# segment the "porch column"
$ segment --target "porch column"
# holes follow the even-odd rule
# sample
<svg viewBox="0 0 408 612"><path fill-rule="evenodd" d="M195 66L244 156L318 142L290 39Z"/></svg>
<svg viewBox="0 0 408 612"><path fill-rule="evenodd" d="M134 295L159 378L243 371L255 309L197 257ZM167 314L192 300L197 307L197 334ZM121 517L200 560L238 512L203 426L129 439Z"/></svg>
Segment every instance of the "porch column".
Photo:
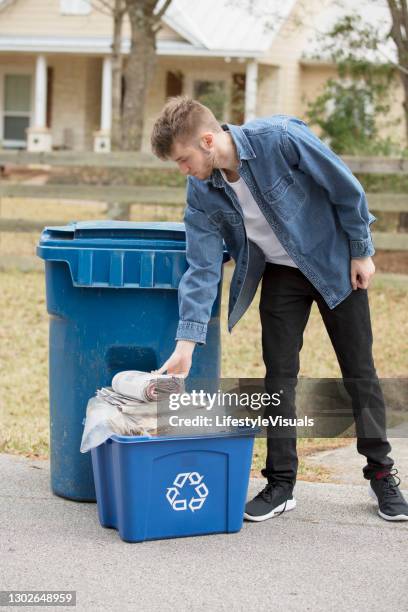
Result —
<svg viewBox="0 0 408 612"><path fill-rule="evenodd" d="M257 96L258 76L258 65L256 60L250 60L246 65L246 73L245 96L245 121L248 121L256 117Z"/></svg>
<svg viewBox="0 0 408 612"><path fill-rule="evenodd" d="M51 151L52 147L51 134L46 124L47 102L47 63L45 55L38 55L36 59L35 76L35 89L34 112L34 125L27 129L27 149L30 151Z"/></svg>
<svg viewBox="0 0 408 612"><path fill-rule="evenodd" d="M112 67L111 58L107 56L103 58L102 73L101 109L100 130L94 133L94 150L97 152L109 152L111 147L111 133L112 111Z"/></svg>

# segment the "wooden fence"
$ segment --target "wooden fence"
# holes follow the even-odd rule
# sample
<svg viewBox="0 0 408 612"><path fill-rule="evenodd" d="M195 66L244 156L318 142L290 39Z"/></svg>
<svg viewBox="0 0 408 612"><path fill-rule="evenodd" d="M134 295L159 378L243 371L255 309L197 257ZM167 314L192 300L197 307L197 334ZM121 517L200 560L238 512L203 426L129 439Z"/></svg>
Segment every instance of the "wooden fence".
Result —
<svg viewBox="0 0 408 612"><path fill-rule="evenodd" d="M185 188L174 187L114 185L66 184L27 184L0 179L0 197L17 198L62 199L72 201L98 201L107 203L107 217L114 219L129 219L131 204L178 206L183 205L185 201ZM174 164L160 161L148 154L123 152L107 153L81 153L73 152L29 153L25 151L6 151L0 151L0 167L17 166L35 169L68 168L124 168L166 170L174 168ZM354 173L377 174L408 175L408 160L395 158L343 157L343 159ZM367 193L370 211L402 213L405 217L408 213L408 193ZM61 225L61 220L48 220L32 221L21 219L0 218L0 232L28 232L41 231L45 225ZM377 250L408 250L408 232L374 232L374 242Z"/></svg>

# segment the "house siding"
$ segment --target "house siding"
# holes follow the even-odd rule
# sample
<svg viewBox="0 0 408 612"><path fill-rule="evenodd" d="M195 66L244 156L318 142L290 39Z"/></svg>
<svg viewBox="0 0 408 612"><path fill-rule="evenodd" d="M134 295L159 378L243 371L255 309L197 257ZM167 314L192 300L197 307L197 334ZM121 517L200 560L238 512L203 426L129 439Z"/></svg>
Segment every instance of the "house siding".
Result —
<svg viewBox="0 0 408 612"><path fill-rule="evenodd" d="M113 26L111 17L104 12L93 8L88 15L61 15L59 0L18 0L5 8L0 13L0 34L9 35L13 34L20 35L75 37L108 37L112 35ZM164 24L158 34L158 38L177 40L184 40ZM123 23L123 35L127 37L130 33L129 19L125 16Z"/></svg>
<svg viewBox="0 0 408 612"><path fill-rule="evenodd" d="M245 72L245 64L236 61L226 62L222 59L213 59L201 60L198 58L176 58L178 59L160 57L157 66L154 76L148 91L145 118L145 122L142 148L146 151L150 151L150 134L154 122L166 100L166 75L167 71L176 70L180 70L184 77L184 93L188 95L192 95L194 90L194 80L221 80L226 82L226 98L225 111L223 121L230 121L228 101L232 80L232 75L237 72Z"/></svg>
<svg viewBox="0 0 408 612"><path fill-rule="evenodd" d="M49 58L49 63L54 69L54 80L52 120L52 138L54 146L60 148L69 148L75 150L84 150L86 146L86 111L87 105L86 98L87 64L88 58L76 57L71 57L69 62L63 56Z"/></svg>
<svg viewBox="0 0 408 612"><path fill-rule="evenodd" d="M275 113L293 114L306 120L307 105L322 89L327 78L335 74L335 70L325 65L305 65L301 63L303 50L307 47L308 40L316 35L313 26L313 16L321 10L321 0L308 0L307 4L299 1L294 7L290 16L275 37L271 46L259 59L259 73L257 107L257 115L262 117ZM92 149L93 143L93 132L100 127L102 57L93 55L65 54L47 54L47 63L54 68L52 112L52 138L54 147L67 147L76 150ZM74 16L61 15L58 0L18 0L0 11L0 36L19 35L70 38L109 38L112 34L112 20L108 15L93 9L89 15ZM223 80L226 84L226 99L230 96L233 73L245 73L246 64L235 59L227 63L224 58L172 57L159 56L156 70L146 96L145 122L142 149L149 152L151 128L165 101L166 89L166 74L168 70L180 70L184 75L184 94L193 95L194 80ZM404 142L403 112L402 108L403 90L400 81L396 78L392 108L388 118L400 119L400 126L381 127L381 135L391 135L396 141ZM0 70L14 66L16 70L25 69L34 75L36 58L34 54L13 53L0 53ZM158 35L161 39L179 41L184 40L167 26L163 26ZM125 18L122 35L129 38L129 22ZM223 121L230 121L229 107L226 103ZM0 111L3 103L0 99Z"/></svg>

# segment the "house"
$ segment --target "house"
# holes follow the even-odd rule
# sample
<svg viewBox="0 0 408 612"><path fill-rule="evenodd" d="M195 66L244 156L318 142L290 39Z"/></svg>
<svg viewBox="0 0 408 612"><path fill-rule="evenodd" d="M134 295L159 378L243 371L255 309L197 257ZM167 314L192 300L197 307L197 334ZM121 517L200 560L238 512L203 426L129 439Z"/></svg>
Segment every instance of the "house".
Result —
<svg viewBox="0 0 408 612"><path fill-rule="evenodd" d="M334 0L246 0L173 0L162 19L162 26L157 39L157 67L149 89L145 115L143 150L149 151L149 134L154 120L168 96L186 93L211 104L220 120L238 123L256 116L284 113L304 116L307 98L313 98L328 76L334 75L334 68L329 62L307 59L315 36L315 25L326 11L331 11ZM0 142L4 148L26 148L33 151L59 149L109 151L111 119L111 42L113 25L111 17L95 7L99 1L83 0L0 0ZM122 48L125 57L129 50L129 24L124 22ZM396 98L396 112L401 114L402 92Z"/></svg>

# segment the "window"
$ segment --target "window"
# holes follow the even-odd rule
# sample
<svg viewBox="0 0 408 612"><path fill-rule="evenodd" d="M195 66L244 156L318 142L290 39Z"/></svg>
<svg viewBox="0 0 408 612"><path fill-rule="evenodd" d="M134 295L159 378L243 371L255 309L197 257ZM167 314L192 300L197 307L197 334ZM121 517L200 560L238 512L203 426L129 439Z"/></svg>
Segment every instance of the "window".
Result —
<svg viewBox="0 0 408 612"><path fill-rule="evenodd" d="M3 124L3 145L6 147L24 147L26 143L26 129L30 126L31 104L31 75L17 74L6 74L4 78L4 101Z"/></svg>
<svg viewBox="0 0 408 612"><path fill-rule="evenodd" d="M224 81L204 81L198 80L194 82L194 98L211 109L218 121L223 121L224 119L225 100L226 98Z"/></svg>
<svg viewBox="0 0 408 612"><path fill-rule="evenodd" d="M245 89L246 77L245 73L236 73L232 75L231 105L230 112L231 110L231 123L240 125L244 123L245 117Z"/></svg>
<svg viewBox="0 0 408 612"><path fill-rule="evenodd" d="M183 91L183 77L182 73L178 71L174 72L168 71L166 75L166 99L170 97L177 96L181 95Z"/></svg>
<svg viewBox="0 0 408 612"><path fill-rule="evenodd" d="M88 15L91 11L91 0L60 0L60 13L64 15Z"/></svg>

